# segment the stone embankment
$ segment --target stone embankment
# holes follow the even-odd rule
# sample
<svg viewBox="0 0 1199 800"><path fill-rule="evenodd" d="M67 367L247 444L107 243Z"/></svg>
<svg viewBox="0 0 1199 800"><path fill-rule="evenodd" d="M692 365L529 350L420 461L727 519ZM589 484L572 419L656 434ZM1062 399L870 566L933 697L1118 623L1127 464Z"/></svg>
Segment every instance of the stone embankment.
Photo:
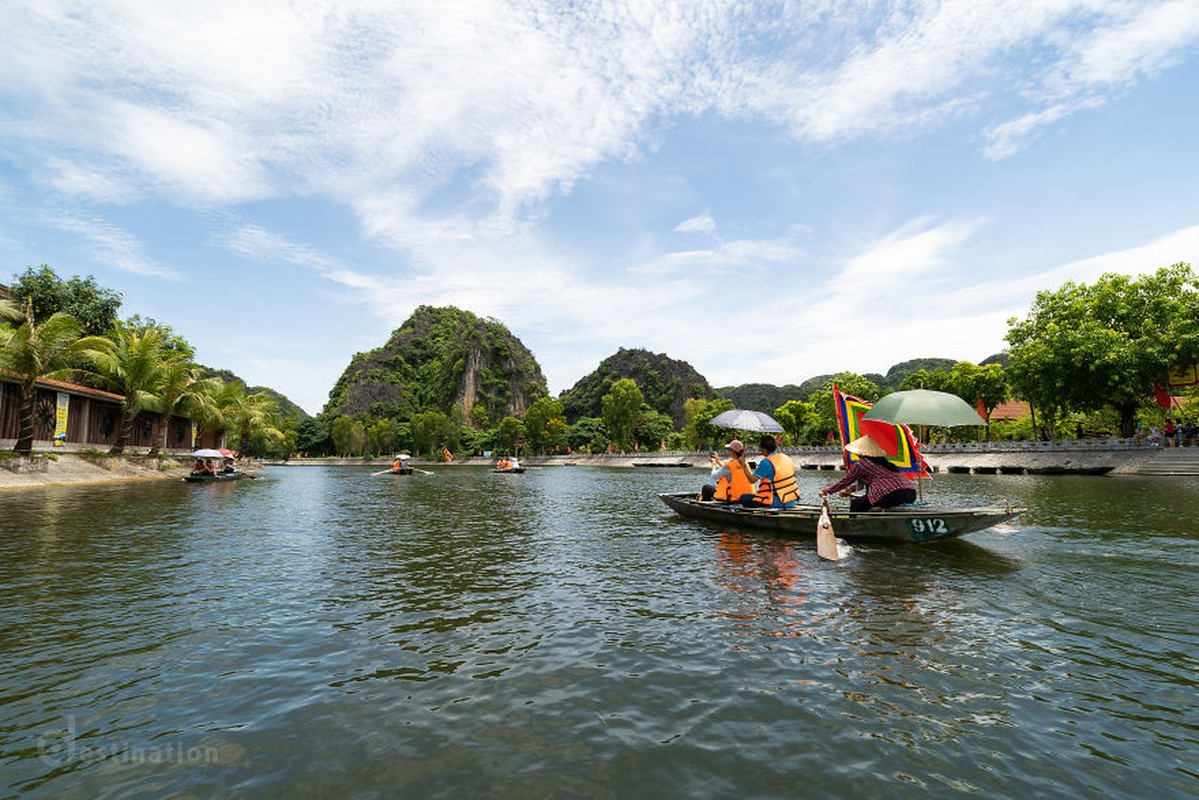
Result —
<svg viewBox="0 0 1199 800"><path fill-rule="evenodd" d="M921 448L928 463L936 472L957 472L1019 474L1086 474L1199 475L1199 447L1156 447L1120 439L1053 442L1006 442L930 445ZM651 453L539 456L523 456L520 461L527 466L598 466L628 468L709 468L706 452L663 452ZM842 451L835 447L784 448L801 470L842 470ZM391 459L339 458L295 459L285 462L289 466L389 466ZM446 467L493 465L493 459L480 457L459 457L447 463L413 460L414 465Z"/></svg>
<svg viewBox="0 0 1199 800"><path fill-rule="evenodd" d="M126 481L180 479L190 471L191 459L186 457L167 456L153 458L139 455L121 456L110 456L103 454L54 453L49 455L36 453L30 457L0 457L0 490L43 486L104 483Z"/></svg>

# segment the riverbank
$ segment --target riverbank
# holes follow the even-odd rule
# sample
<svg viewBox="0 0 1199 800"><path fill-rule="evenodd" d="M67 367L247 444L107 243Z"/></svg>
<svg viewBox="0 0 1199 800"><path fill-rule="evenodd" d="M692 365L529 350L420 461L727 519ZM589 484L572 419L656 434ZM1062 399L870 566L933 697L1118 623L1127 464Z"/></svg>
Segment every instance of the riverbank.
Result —
<svg viewBox="0 0 1199 800"><path fill-rule="evenodd" d="M10 457L0 459L0 490L60 485L69 485L132 481L180 479L190 471L190 460L173 457L111 456L100 454L77 454L59 453L48 455L35 453L32 457Z"/></svg>
<svg viewBox="0 0 1199 800"><path fill-rule="evenodd" d="M1199 447L1165 448L1134 444L1126 440L1084 440L1060 442L999 442L980 444L929 445L923 449L928 463L935 472L958 472L1020 474L1076 474L1199 475ZM707 453L700 452L663 452L648 453L555 455L551 456L522 456L521 463L531 467L595 466L619 468L709 468ZM841 470L843 465L841 449L832 447L785 448L798 468L806 470ZM280 466L368 466L378 468L391 465L388 458L314 458L272 462ZM440 468L494 466L494 458L458 457L449 462L414 459L413 465Z"/></svg>

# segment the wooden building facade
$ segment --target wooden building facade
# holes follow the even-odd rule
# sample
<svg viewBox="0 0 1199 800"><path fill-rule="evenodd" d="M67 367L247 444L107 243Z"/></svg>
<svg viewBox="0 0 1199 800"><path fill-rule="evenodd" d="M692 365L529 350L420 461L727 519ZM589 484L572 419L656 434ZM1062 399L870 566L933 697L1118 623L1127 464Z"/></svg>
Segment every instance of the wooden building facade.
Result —
<svg viewBox="0 0 1199 800"><path fill-rule="evenodd" d="M37 384L34 442L34 449L71 451L105 450L115 444L120 428L122 396L116 394L75 384L52 380L40 380ZM12 449L19 435L21 394L20 384L10 378L0 376L0 449ZM192 422L184 417L171 416L167 430L166 453L176 454L190 452L192 447ZM154 422L160 415L144 411L136 420L131 438L126 444L126 452L131 454L144 453L153 445ZM55 443L55 435L60 426L60 413L65 413L65 434Z"/></svg>

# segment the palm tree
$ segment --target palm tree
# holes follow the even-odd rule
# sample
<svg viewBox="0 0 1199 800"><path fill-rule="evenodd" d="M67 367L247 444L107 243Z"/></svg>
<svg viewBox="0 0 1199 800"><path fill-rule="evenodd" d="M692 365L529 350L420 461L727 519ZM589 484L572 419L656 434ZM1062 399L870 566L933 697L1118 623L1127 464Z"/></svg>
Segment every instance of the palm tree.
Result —
<svg viewBox="0 0 1199 800"><path fill-rule="evenodd" d="M155 428L152 447L147 455L154 456L166 448L170 417L181 409L190 412L193 418L202 417L212 393L217 387L217 379L200 379L201 368L184 357L178 355L165 359L160 374L160 382L153 401L148 406L160 414L155 420Z"/></svg>
<svg viewBox="0 0 1199 800"><path fill-rule="evenodd" d="M21 320L18 327L0 326L0 368L9 371L18 379L21 389L19 433L14 449L20 455L31 455L35 431L37 381L43 379L65 379L76 373L84 362L97 360L111 350L113 344L105 337L81 337L82 326L73 316L62 312L56 313L41 323L35 324L31 302L27 302L23 313L13 314L13 303L9 301L0 305L0 315Z"/></svg>
<svg viewBox="0 0 1199 800"><path fill-rule="evenodd" d="M112 456L121 454L132 437L136 418L142 411L152 409L159 401L158 392L162 383L167 359L164 353L165 340L160 331L154 327L141 329L119 324L113 328L113 348L95 360L96 371L112 391L122 395L122 416L117 438L109 452Z"/></svg>
<svg viewBox="0 0 1199 800"><path fill-rule="evenodd" d="M18 304L10 299L6 298L0 298L0 320L6 320L19 323L24 317L24 313Z"/></svg>
<svg viewBox="0 0 1199 800"><path fill-rule="evenodd" d="M243 453L249 444L251 436L255 433L262 433L273 438L278 438L284 436L277 426L277 402L269 395L262 392L247 394L243 382L234 381L224 385L213 397L217 412L212 422L222 431L236 434L238 451Z"/></svg>

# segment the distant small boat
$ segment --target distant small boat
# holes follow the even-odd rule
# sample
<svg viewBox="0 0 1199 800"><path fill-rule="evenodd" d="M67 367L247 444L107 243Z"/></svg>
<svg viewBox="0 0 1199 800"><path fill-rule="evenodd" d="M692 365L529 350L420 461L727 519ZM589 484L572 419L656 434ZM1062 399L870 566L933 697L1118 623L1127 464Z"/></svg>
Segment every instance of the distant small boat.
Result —
<svg viewBox="0 0 1199 800"><path fill-rule="evenodd" d="M658 461L645 461L643 462L633 462L634 468L690 468L694 465L688 462Z"/></svg>
<svg viewBox="0 0 1199 800"><path fill-rule="evenodd" d="M397 475L411 475L414 471L414 467L396 467L389 470L390 474Z"/></svg>
<svg viewBox="0 0 1199 800"><path fill-rule="evenodd" d="M184 476L183 480L187 482L194 482L198 483L205 482L214 482L238 480L248 477L244 472L238 471L214 474L211 473L191 474Z"/></svg>
<svg viewBox="0 0 1199 800"><path fill-rule="evenodd" d="M497 462L495 467L491 471L497 473L523 473L525 470L516 458L503 458Z"/></svg>

